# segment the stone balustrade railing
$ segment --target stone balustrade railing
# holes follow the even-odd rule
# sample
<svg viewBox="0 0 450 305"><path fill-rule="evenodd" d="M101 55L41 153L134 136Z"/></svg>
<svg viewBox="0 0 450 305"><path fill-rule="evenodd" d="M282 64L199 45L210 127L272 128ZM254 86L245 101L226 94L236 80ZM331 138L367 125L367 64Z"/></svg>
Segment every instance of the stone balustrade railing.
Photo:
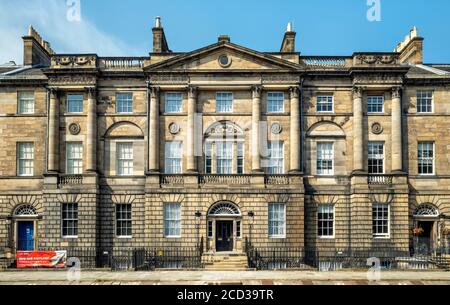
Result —
<svg viewBox="0 0 450 305"><path fill-rule="evenodd" d="M80 185L84 184L83 183L83 176L81 175L64 175L58 177L58 186L59 188L67 186Z"/></svg>
<svg viewBox="0 0 450 305"><path fill-rule="evenodd" d="M216 185L247 185L251 184L251 176L249 175L200 175L199 178L199 184L203 185L207 184Z"/></svg>
<svg viewBox="0 0 450 305"><path fill-rule="evenodd" d="M347 57L325 56L306 56L301 58L304 63L308 66L322 68L342 68L346 67L346 63L347 59L352 59Z"/></svg>
<svg viewBox="0 0 450 305"><path fill-rule="evenodd" d="M391 185L393 182L393 176L391 175L369 175L368 178L368 184L371 185Z"/></svg>
<svg viewBox="0 0 450 305"><path fill-rule="evenodd" d="M265 177L265 184L268 185L287 185L290 183L289 178L288 176L284 175L268 175L266 176Z"/></svg>
<svg viewBox="0 0 450 305"><path fill-rule="evenodd" d="M101 69L110 70L139 70L143 68L144 66L144 62L145 58L139 57L102 57L104 58L100 58L100 67Z"/></svg>
<svg viewBox="0 0 450 305"><path fill-rule="evenodd" d="M182 175L161 175L160 180L161 185L184 185L184 176Z"/></svg>

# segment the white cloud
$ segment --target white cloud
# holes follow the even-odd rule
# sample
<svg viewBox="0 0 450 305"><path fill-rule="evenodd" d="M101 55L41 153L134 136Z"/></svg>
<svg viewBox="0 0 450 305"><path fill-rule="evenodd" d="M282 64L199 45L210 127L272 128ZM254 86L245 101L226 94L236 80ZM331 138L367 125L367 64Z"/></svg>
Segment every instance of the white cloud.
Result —
<svg viewBox="0 0 450 305"><path fill-rule="evenodd" d="M21 65L23 58L23 49L21 37L27 33L30 23L38 31L45 40L50 42L53 49L58 53L96 53L102 56L137 55L139 51L130 49L127 45L117 38L101 31L94 23L83 16L83 0L81 0L81 22L72 22L67 19L68 6L66 4L66 0L0 0L0 64L13 60Z"/></svg>

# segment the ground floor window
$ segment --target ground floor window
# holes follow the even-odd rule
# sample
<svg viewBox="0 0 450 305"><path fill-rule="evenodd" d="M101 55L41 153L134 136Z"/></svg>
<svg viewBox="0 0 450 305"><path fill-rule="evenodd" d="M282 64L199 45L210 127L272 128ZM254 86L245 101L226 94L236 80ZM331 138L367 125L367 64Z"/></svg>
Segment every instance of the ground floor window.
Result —
<svg viewBox="0 0 450 305"><path fill-rule="evenodd" d="M131 204L120 204L116 205L116 236L119 237L131 237L132 235L132 208Z"/></svg>
<svg viewBox="0 0 450 305"><path fill-rule="evenodd" d="M62 204L62 236L67 238L68 237L77 237L78 235L78 204L76 203L64 203L66 204Z"/></svg>
<svg viewBox="0 0 450 305"><path fill-rule="evenodd" d="M181 205L178 203L165 203L164 206L164 236L167 237L180 237L181 235Z"/></svg>
<svg viewBox="0 0 450 305"><path fill-rule="evenodd" d="M389 205L385 204L374 204L372 209L373 229L373 236L376 237L389 237L389 232L390 218L389 220L390 209Z"/></svg>
<svg viewBox="0 0 450 305"><path fill-rule="evenodd" d="M334 206L332 205L325 204L323 205L319 205L318 210L318 236L321 237L329 238L334 236Z"/></svg>
<svg viewBox="0 0 450 305"><path fill-rule="evenodd" d="M269 237L274 238L285 238L286 216L286 209L285 204L273 203L268 205L269 212L269 220L268 218L269 225Z"/></svg>

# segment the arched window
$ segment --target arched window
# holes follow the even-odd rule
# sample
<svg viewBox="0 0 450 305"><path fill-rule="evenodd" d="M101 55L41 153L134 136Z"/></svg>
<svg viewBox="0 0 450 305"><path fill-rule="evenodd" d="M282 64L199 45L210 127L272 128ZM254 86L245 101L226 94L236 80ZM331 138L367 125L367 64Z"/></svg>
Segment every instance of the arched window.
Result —
<svg viewBox="0 0 450 305"><path fill-rule="evenodd" d="M210 210L208 214L210 216L240 216L241 214L239 209L237 206L230 202L222 202L215 204Z"/></svg>
<svg viewBox="0 0 450 305"><path fill-rule="evenodd" d="M419 207L414 214L414 216L419 217L437 217L439 216L439 212L438 209L431 205L427 204L426 204Z"/></svg>
<svg viewBox="0 0 450 305"><path fill-rule="evenodd" d="M29 205L20 205L14 212L14 216L19 216L17 217L26 216L38 216L38 214L36 210L33 206Z"/></svg>

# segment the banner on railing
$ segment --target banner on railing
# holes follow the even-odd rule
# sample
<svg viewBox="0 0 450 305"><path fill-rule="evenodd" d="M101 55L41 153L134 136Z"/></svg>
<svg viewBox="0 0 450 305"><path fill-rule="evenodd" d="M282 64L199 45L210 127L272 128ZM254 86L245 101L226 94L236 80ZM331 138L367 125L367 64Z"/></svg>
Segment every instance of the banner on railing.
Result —
<svg viewBox="0 0 450 305"><path fill-rule="evenodd" d="M67 251L18 251L16 254L16 266L18 269L35 268L67 268Z"/></svg>

